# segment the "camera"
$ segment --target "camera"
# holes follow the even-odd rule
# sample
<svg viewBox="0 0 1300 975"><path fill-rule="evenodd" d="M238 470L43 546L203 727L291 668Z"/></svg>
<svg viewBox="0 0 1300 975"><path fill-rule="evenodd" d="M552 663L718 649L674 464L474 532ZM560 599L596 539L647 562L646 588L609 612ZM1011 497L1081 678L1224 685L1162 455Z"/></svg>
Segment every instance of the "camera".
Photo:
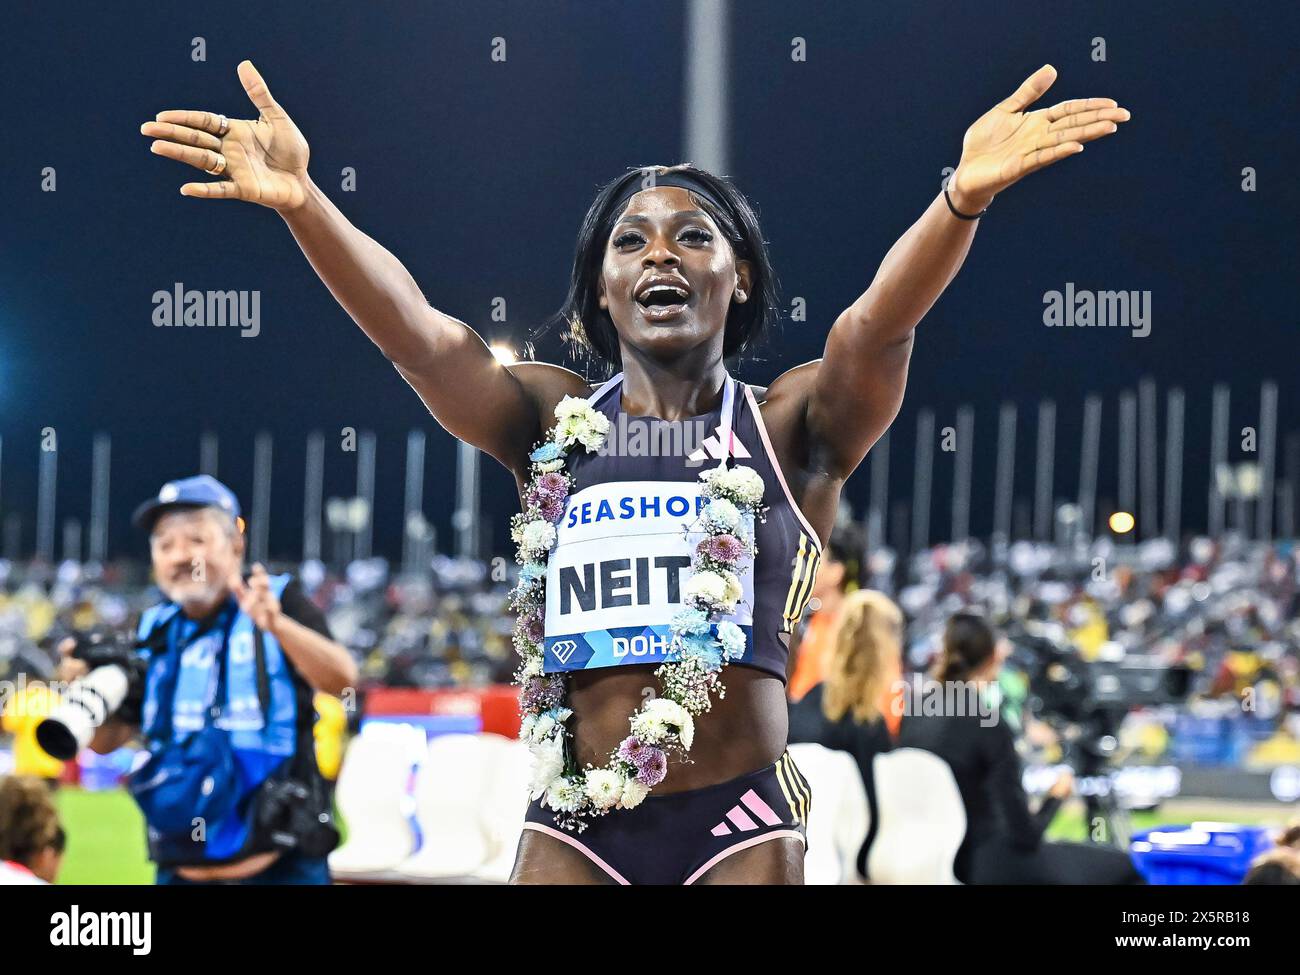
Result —
<svg viewBox="0 0 1300 975"><path fill-rule="evenodd" d="M52 713L37 725L35 734L39 746L53 757L64 761L73 759L81 749L88 746L96 730L114 715L131 724L139 724L144 695L146 664L137 651L147 645L122 634L106 630L92 630L78 636L71 656L86 663L90 672L72 683Z"/></svg>

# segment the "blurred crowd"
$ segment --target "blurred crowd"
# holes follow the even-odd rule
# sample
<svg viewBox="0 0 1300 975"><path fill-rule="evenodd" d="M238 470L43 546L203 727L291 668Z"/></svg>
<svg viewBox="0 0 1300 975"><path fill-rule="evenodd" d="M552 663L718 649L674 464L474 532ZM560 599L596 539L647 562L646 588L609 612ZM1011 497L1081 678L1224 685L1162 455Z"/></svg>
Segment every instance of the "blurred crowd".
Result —
<svg viewBox="0 0 1300 975"><path fill-rule="evenodd" d="M1147 755L1166 754L1170 732L1183 730L1180 758L1214 764L1268 764L1300 760L1300 554L1293 543L1194 538L1178 548L1161 539L1127 545L1105 538L1072 547L1039 543L939 545L905 558L884 547L867 554L861 527L845 521L838 529L827 560L853 562L855 585L880 591L897 601L906 615L904 671L923 671L932 660L944 621L957 611L977 609L1012 637L1031 635L1085 661L1146 659L1190 668L1188 694L1134 732ZM327 617L334 636L353 652L361 668L363 688L480 686L508 682L514 665L507 597L514 568L439 555L421 574L397 573L382 559L359 560L336 572L316 561L289 567ZM57 642L70 632L124 626L156 598L143 565L65 563L53 567L0 561L0 680L51 676ZM1013 660L1007 681L1014 682L1017 669Z"/></svg>
<svg viewBox="0 0 1300 975"><path fill-rule="evenodd" d="M1177 664L1188 671L1187 686L1170 706L1133 715L1125 727L1133 747L1151 757L1162 755L1189 762L1265 766L1300 761L1300 548L1292 542L1263 543L1229 535L1219 540L1195 536L1178 548L1163 538L1127 545L1106 537L1076 547L1027 542L991 547L978 542L936 546L905 560L880 549L863 560L863 584L893 596L906 614L906 665L920 671L934 658L944 621L956 612L976 609L1001 628L1017 647L1006 681L1011 686L1030 669L1026 646L1049 646L1086 663L1146 662L1163 669ZM844 549L854 550L855 531L849 525Z"/></svg>
<svg viewBox="0 0 1300 975"><path fill-rule="evenodd" d="M312 600L325 612L334 637L352 651L361 667L363 686L420 687L478 686L509 681L513 669L510 619L506 603L511 580L500 570L494 582L489 566L477 561L436 556L429 572L412 575L395 574L383 558L351 562L343 572L332 572L319 562L272 568L295 573ZM100 565L65 562L56 567L0 562L0 681L24 672L29 680L51 677L56 663L55 645L65 636L98 628L123 628L159 599L144 566L122 563Z"/></svg>

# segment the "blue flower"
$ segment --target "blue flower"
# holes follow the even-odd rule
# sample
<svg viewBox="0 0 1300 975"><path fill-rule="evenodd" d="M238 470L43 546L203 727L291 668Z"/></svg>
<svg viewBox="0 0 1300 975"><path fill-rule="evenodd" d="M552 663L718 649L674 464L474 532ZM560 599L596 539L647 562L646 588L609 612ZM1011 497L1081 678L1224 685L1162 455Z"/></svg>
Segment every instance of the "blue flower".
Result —
<svg viewBox="0 0 1300 975"><path fill-rule="evenodd" d="M520 571L520 576L521 580L528 583L532 583L544 577L546 573L546 565L536 562L531 562L524 565Z"/></svg>
<svg viewBox="0 0 1300 975"><path fill-rule="evenodd" d="M734 623L727 621L718 624L717 631L717 637L728 659L733 660L740 659L744 655L746 647L746 638L742 629Z"/></svg>
<svg viewBox="0 0 1300 975"><path fill-rule="evenodd" d="M698 658L703 662L708 670L718 670L722 665L722 649L719 643L708 635L693 634L683 637L682 652L684 657Z"/></svg>
<svg viewBox="0 0 1300 975"><path fill-rule="evenodd" d="M548 442L543 444L533 451L529 456L530 461L537 463L552 461L559 459L565 455L558 444L554 442Z"/></svg>
<svg viewBox="0 0 1300 975"><path fill-rule="evenodd" d="M701 610L688 608L680 611L672 617L670 625L673 632L684 636L689 635L704 635L709 634L711 627L707 616Z"/></svg>

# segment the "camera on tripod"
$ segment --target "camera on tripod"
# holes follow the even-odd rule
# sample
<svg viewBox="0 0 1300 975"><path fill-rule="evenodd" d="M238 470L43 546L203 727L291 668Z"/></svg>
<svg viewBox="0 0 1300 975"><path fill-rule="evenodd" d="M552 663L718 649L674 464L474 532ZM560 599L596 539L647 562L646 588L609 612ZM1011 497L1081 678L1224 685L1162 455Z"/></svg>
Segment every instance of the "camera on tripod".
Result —
<svg viewBox="0 0 1300 975"><path fill-rule="evenodd" d="M139 724L144 695L146 664L137 651L147 645L125 634L98 628L76 636L76 644L70 656L84 662L90 670L85 676L73 681L61 697L60 703L36 728L36 739L41 748L58 760L72 760L82 748L88 747L96 731L112 716L133 724Z"/></svg>

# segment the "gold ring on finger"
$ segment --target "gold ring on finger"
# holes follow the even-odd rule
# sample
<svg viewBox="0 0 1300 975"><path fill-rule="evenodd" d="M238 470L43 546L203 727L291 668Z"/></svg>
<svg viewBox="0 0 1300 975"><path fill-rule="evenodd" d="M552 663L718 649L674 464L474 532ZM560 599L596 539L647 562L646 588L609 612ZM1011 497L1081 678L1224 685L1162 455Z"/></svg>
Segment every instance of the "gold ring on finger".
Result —
<svg viewBox="0 0 1300 975"><path fill-rule="evenodd" d="M226 167L226 159L221 153L216 154L216 161L212 167L204 171L210 175L218 176L223 173Z"/></svg>

